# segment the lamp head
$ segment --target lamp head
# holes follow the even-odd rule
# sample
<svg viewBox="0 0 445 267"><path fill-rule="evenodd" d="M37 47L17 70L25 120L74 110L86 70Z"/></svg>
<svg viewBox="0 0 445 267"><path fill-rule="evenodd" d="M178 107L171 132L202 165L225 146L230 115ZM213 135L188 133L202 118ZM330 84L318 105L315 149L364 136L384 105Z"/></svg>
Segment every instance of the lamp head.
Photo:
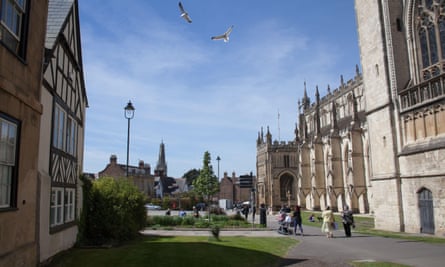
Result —
<svg viewBox="0 0 445 267"><path fill-rule="evenodd" d="M134 113L135 109L132 103L131 102L130 100L124 109L125 111L125 113L124 114L126 119L132 119L134 117Z"/></svg>

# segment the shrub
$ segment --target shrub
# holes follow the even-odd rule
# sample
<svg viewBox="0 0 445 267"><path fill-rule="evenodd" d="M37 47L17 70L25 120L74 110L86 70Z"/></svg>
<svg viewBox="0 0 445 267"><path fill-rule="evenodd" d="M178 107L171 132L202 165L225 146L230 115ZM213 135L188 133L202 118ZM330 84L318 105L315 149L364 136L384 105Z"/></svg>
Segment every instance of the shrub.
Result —
<svg viewBox="0 0 445 267"><path fill-rule="evenodd" d="M211 232L213 236L216 240L219 240L220 228L218 225L213 225L211 228Z"/></svg>
<svg viewBox="0 0 445 267"><path fill-rule="evenodd" d="M221 215L226 215L225 210L217 206L211 206L210 209L210 214Z"/></svg>
<svg viewBox="0 0 445 267"><path fill-rule="evenodd" d="M126 179L102 178L93 182L85 182L84 187L85 205L82 212L79 235L78 239L81 244L94 245L99 245L109 243L118 243L135 238L146 223L145 197L135 186Z"/></svg>

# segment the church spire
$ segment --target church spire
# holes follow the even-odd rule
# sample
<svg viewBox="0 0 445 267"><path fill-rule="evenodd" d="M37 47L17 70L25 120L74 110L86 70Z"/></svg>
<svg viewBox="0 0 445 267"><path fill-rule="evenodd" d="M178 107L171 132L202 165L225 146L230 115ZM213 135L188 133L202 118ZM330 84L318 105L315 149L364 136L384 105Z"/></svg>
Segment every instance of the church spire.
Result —
<svg viewBox="0 0 445 267"><path fill-rule="evenodd" d="M316 97L316 106L315 121L315 135L318 139L319 138L321 133L320 116L320 96L318 86L317 84L316 89L315 95Z"/></svg>
<svg viewBox="0 0 445 267"><path fill-rule="evenodd" d="M167 176L167 166L165 158L165 147L163 141L161 141L159 153L159 156L155 171L155 176L159 176L162 177Z"/></svg>
<svg viewBox="0 0 445 267"><path fill-rule="evenodd" d="M309 108L310 104L310 100L308 96L307 97L306 81L304 83L304 95L302 101L303 110L307 110L305 109Z"/></svg>

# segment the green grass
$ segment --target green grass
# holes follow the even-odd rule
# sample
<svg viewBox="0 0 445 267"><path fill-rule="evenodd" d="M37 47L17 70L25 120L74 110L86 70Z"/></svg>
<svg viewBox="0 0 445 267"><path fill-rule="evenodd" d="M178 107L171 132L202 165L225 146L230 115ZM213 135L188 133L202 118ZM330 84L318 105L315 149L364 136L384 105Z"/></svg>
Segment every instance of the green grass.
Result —
<svg viewBox="0 0 445 267"><path fill-rule="evenodd" d="M444 244L445 242L445 238L436 237L420 235L413 234L407 233L403 233L386 231L373 229L366 229L359 232L361 233L390 238L396 238L414 241L429 243L438 244Z"/></svg>
<svg viewBox="0 0 445 267"><path fill-rule="evenodd" d="M220 237L220 242L208 237L196 236L183 236L167 237L151 236L141 238L123 246L107 249L89 249L75 248L60 254L55 257L48 267L75 267L79 266L86 267L136 267L153 266L162 267L172 266L179 267L183 266L188 267L199 267L210 266L214 267L237 266L251 266L255 267L278 266L282 258L292 246L296 245L298 240L284 237L275 238L259 237Z"/></svg>

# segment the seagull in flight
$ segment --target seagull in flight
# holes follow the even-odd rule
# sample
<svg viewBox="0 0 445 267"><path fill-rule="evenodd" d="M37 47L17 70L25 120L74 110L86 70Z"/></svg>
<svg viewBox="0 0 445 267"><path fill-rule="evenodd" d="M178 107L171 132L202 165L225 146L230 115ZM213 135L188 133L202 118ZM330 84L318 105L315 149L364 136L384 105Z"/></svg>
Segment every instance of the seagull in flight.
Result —
<svg viewBox="0 0 445 267"><path fill-rule="evenodd" d="M179 7L181 14L180 16L185 19L188 23L191 23L192 21L190 17L186 11L185 10L181 2L179 2Z"/></svg>
<svg viewBox="0 0 445 267"><path fill-rule="evenodd" d="M230 26L224 34L216 36L211 37L212 40L224 40L224 42L228 42L229 40L229 36L232 31L232 30L234 26L232 26L234 25Z"/></svg>

